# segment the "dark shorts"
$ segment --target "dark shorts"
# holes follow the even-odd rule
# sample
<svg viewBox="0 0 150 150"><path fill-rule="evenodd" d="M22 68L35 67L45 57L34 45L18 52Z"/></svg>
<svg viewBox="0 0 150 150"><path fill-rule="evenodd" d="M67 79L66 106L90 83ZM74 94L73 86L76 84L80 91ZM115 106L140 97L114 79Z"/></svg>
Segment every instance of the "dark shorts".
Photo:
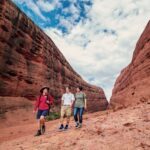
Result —
<svg viewBox="0 0 150 150"><path fill-rule="evenodd" d="M39 119L40 119L41 115L42 116L46 117L48 114L49 110L38 110L36 118Z"/></svg>

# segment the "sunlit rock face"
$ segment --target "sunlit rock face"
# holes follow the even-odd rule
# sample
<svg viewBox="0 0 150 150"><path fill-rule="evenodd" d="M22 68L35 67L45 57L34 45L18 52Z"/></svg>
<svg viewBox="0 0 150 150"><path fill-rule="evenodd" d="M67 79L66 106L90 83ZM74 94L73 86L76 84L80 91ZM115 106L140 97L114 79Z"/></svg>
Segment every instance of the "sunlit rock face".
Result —
<svg viewBox="0 0 150 150"><path fill-rule="evenodd" d="M66 85L70 85L72 92L75 92L77 86L81 85L87 95L88 105L88 111L92 111L105 110L108 103L102 88L91 85L85 82L73 69L59 50L50 37L49 37L36 25L19 9L9 0L1 0L0 3L0 96L25 97L32 100L39 94L39 89L44 85L49 85L51 94L55 97L55 103L56 105L60 103L60 98L63 92Z"/></svg>
<svg viewBox="0 0 150 150"><path fill-rule="evenodd" d="M117 79L116 83L115 83L112 96L110 102L110 106L115 107L125 106L125 107L129 105L134 105L141 102L148 101L150 100L150 21L149 21L146 27L136 45L135 51L134 51L132 60L130 64L124 69L122 70L120 75Z"/></svg>

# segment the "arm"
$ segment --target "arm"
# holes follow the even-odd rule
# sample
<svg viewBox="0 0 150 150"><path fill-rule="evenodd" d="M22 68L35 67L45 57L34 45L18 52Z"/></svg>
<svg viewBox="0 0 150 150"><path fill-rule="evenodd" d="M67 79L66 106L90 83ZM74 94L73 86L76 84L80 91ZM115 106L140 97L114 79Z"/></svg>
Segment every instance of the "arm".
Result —
<svg viewBox="0 0 150 150"><path fill-rule="evenodd" d="M87 99L85 97L84 102L85 100L85 104L84 108L87 109Z"/></svg>
<svg viewBox="0 0 150 150"><path fill-rule="evenodd" d="M73 108L74 103L75 99L74 95L72 95L71 107Z"/></svg>
<svg viewBox="0 0 150 150"><path fill-rule="evenodd" d="M84 96L84 108L87 109L87 101L85 93Z"/></svg>
<svg viewBox="0 0 150 150"><path fill-rule="evenodd" d="M65 105L64 104L64 94L61 99L61 106Z"/></svg>

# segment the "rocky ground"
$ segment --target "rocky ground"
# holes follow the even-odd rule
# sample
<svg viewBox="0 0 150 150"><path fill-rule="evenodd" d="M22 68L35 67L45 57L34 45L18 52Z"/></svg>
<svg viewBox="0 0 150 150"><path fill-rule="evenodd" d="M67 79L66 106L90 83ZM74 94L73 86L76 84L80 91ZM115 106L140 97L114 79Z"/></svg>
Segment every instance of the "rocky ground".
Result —
<svg viewBox="0 0 150 150"><path fill-rule="evenodd" d="M36 122L28 124L24 124L17 126L18 125L0 128L0 149L5 150L9 150L13 149L18 150L36 150L40 149L45 150L71 150L69 149L78 150L113 150L150 150L150 101L147 101L134 106L123 109L117 110L110 110L88 114L84 115L84 121L82 129L75 129L74 126L73 117L71 122L70 129L64 132L58 132L59 120L52 121L47 123L47 130L45 134L39 137L35 137L33 136L36 130L37 125Z"/></svg>

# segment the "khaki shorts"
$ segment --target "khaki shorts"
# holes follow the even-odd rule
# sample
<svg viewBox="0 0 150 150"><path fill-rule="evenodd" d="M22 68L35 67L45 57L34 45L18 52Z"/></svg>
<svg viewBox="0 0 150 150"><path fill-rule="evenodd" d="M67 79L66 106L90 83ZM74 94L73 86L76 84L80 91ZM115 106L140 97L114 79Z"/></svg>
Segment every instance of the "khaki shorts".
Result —
<svg viewBox="0 0 150 150"><path fill-rule="evenodd" d="M68 117L72 116L71 115L71 106L62 106L61 109L61 117L64 117L66 115Z"/></svg>

